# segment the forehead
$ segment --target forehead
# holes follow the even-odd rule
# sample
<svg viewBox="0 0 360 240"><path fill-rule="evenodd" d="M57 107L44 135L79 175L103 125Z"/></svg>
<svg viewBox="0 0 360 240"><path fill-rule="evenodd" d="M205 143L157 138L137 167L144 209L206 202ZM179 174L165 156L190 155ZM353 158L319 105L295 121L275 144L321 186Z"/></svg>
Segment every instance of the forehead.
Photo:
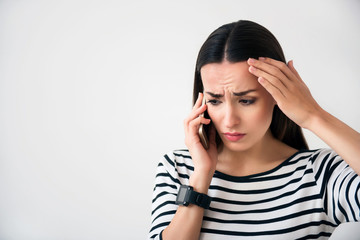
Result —
<svg viewBox="0 0 360 240"><path fill-rule="evenodd" d="M224 61L221 63L212 63L204 65L201 69L201 76L205 90L221 94L226 91L239 92L257 88L261 85L257 82L257 78L249 72L249 66L246 61L234 63Z"/></svg>

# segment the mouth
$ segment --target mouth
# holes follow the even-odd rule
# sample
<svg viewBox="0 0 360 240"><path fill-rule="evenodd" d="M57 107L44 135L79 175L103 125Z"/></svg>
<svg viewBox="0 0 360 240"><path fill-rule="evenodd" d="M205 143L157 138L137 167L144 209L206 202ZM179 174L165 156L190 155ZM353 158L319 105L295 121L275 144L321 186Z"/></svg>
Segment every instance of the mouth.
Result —
<svg viewBox="0 0 360 240"><path fill-rule="evenodd" d="M228 133L224 133L224 135L226 138L227 139L232 142L235 142L240 140L247 134L235 132L231 133L227 132Z"/></svg>

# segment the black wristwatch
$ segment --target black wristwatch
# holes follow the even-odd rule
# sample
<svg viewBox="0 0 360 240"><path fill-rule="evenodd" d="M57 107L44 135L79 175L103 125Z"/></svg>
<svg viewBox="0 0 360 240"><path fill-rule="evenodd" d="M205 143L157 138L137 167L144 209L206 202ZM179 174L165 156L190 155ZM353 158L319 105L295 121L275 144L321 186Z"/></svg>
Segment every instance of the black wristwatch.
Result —
<svg viewBox="0 0 360 240"><path fill-rule="evenodd" d="M194 204L201 207L205 209L208 209L212 198L205 194L199 193L193 190L193 187L185 185L181 185L175 202L178 205L188 206L190 204Z"/></svg>

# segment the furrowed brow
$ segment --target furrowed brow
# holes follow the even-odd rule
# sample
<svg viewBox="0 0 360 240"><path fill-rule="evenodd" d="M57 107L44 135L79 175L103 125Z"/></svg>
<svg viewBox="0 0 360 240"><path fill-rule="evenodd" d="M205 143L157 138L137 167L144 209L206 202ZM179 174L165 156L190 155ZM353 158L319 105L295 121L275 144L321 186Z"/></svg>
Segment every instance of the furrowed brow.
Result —
<svg viewBox="0 0 360 240"><path fill-rule="evenodd" d="M223 94L217 94L210 92L206 92L207 94L214 98L220 98L224 96Z"/></svg>
<svg viewBox="0 0 360 240"><path fill-rule="evenodd" d="M234 92L233 94L236 96L243 96L248 94L249 93L256 91L256 89L251 89L246 91L240 92Z"/></svg>

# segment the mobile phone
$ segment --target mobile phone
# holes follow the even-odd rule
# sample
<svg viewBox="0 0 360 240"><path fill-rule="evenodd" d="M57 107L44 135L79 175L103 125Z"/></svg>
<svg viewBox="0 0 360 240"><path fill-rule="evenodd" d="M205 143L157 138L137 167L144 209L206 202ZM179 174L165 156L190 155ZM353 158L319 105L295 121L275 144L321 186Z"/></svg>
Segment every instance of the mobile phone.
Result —
<svg viewBox="0 0 360 240"><path fill-rule="evenodd" d="M204 148L207 149L209 148L208 132L209 130L210 124L206 125L202 124L200 124L199 131L200 140ZM205 112L200 115L201 116L206 118L210 118L206 110ZM206 104L205 94L204 96L203 94L202 105L202 106Z"/></svg>

